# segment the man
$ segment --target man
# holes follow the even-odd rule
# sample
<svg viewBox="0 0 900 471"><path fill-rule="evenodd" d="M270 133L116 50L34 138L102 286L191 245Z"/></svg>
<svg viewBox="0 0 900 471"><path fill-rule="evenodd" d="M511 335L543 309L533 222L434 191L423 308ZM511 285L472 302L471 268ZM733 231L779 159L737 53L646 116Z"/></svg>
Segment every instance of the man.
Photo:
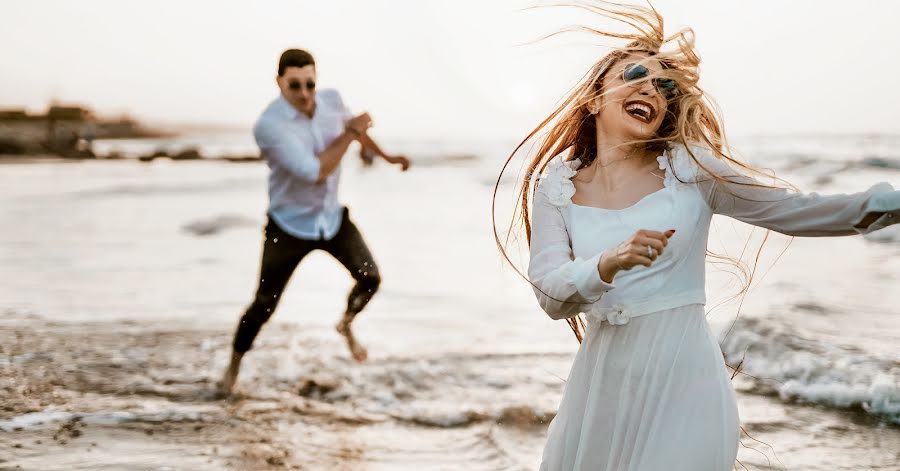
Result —
<svg viewBox="0 0 900 471"><path fill-rule="evenodd" d="M372 122L367 112L352 117L336 90L316 90L316 67L312 55L303 50L289 49L280 56L276 81L281 93L264 111L254 127L254 136L270 169L268 222L266 226L259 281L255 298L243 315L235 333L231 362L220 383L223 393L230 393L238 376L240 363L262 326L274 312L289 278L300 261L313 250L324 250L340 261L356 281L349 295L345 312L336 329L345 337L352 356L360 363L366 359L367 351L355 340L350 324L378 289L380 279L377 267L359 231L350 219L348 210L338 203L337 192L342 158L354 140L364 148L407 171L410 162L405 157L387 155L366 133Z"/></svg>

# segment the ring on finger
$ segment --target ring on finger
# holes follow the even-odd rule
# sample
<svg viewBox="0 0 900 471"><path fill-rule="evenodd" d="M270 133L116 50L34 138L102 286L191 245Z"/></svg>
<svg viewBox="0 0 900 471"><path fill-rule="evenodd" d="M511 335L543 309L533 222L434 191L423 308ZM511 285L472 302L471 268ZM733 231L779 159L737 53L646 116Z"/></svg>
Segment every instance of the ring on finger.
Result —
<svg viewBox="0 0 900 471"><path fill-rule="evenodd" d="M647 248L648 258L653 259L654 253L654 251L651 245L647 245Z"/></svg>

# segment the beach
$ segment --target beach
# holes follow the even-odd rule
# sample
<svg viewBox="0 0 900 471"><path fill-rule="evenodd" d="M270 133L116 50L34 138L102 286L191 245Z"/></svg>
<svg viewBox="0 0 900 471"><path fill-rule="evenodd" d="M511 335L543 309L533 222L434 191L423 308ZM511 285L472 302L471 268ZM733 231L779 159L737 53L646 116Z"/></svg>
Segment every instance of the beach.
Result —
<svg viewBox="0 0 900 471"><path fill-rule="evenodd" d="M0 226L0 470L139 469L536 470L547 426L554 415L577 344L567 326L542 314L528 284L501 260L491 232L490 194L510 143L387 142L386 146L407 153L415 166L405 174L383 164L367 169L347 155L340 194L372 249L384 281L380 291L355 325L360 339L370 350L368 363L353 363L335 329L352 281L339 264L320 252L308 257L293 276L278 309L245 359L235 396L224 400L215 395L215 383L227 363L234 326L255 290L266 205L266 166L262 162L96 160L2 159ZM866 237L805 239L771 235L752 288L739 309L735 301L713 308L738 290L734 280L710 265L707 309L729 363L744 368L734 379L744 431L737 469L900 470L900 233L895 226ZM740 144L747 158L770 166L801 189L826 193L860 191L881 180L900 186L900 146L895 138L874 141L850 135L830 141L801 137L748 140ZM739 256L750 228L717 217L709 248ZM191 138L190 143L246 151L248 136ZM97 142L98 151L137 155L160 142L109 143ZM498 205L511 207L511 193L501 191ZM511 254L518 263L528 260L522 250Z"/></svg>

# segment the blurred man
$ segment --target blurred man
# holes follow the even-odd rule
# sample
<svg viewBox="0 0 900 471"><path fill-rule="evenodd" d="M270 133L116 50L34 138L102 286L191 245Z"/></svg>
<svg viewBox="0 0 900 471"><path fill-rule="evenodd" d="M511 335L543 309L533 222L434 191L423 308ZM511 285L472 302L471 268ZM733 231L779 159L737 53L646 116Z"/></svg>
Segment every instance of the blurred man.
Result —
<svg viewBox="0 0 900 471"><path fill-rule="evenodd" d="M351 143L357 141L368 151L407 171L410 162L405 157L388 155L366 134L373 122L367 113L352 116L336 90L317 90L317 73L313 56L304 50L289 49L280 56L276 81L281 94L264 111L254 127L254 137L269 167L269 206L258 286L255 298L243 315L235 333L231 362L221 381L222 392L230 393L237 378L242 357L249 349L262 326L274 312L289 278L301 260L313 250L324 250L342 263L356 282L349 294L345 313L335 328L345 337L353 358L360 363L367 358L367 351L354 337L351 327L354 318L366 305L379 287L380 278L377 266L361 234L350 218L348 209L339 204L337 195L341 161Z"/></svg>

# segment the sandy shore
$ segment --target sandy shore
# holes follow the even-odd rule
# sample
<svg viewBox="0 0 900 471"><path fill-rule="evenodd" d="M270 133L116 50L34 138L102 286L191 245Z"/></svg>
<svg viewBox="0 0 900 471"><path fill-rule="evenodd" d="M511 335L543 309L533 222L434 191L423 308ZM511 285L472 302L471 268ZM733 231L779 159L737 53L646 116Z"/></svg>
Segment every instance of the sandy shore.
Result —
<svg viewBox="0 0 900 471"><path fill-rule="evenodd" d="M483 469L529 469L509 451L518 449L533 456L546 418L533 416L528 410L510 410L500 419L512 427L505 427L477 414L458 427L436 427L379 414L368 414L321 398L337 386L325 376L287 380L271 373L284 358L284 348L260 349L253 362L259 368L245 372L236 395L224 400L216 395L215 384L228 352L229 331L179 325L130 322L57 323L30 316L9 316L0 328L0 337L12 340L0 346L0 397L0 470L60 470L273 469L421 469L434 459L430 453L444 453L440 448L459 447L458 467L444 456L443 463L453 469L471 468L465 463L481 454ZM267 338L267 344L288 344L295 340L293 329L279 329Z"/></svg>
<svg viewBox="0 0 900 471"><path fill-rule="evenodd" d="M366 411L339 390L361 371L380 369L404 370L406 363L368 366L354 372L337 338L331 343L298 332L299 327L287 323L268 331L245 369L237 394L226 400L216 397L215 382L226 360L230 330L183 324L124 321L65 323L8 313L0 327L0 337L11 340L0 346L0 470L218 470L321 469L348 470L487 469L534 469L542 446L546 424L553 416L538 416L528 408L512 408L495 415L473 413L443 423L429 414L414 416ZM750 469L796 469L799 462L802 469L893 469L900 432L894 427L880 426L861 414L774 402L767 396L741 395L745 433L739 458ZM319 355L330 359L298 377L279 373L280 364L299 361L288 353L299 344L309 362ZM459 400L447 393L446 404ZM376 388L375 380L362 378Z"/></svg>
<svg viewBox="0 0 900 471"><path fill-rule="evenodd" d="M4 360L2 365L0 425L6 433L0 433L1 469L301 469L295 455L272 439L275 421L266 419L272 413L238 396L232 401L216 400L210 375L206 374L211 356L205 355L203 341L212 333L181 328L163 332L132 323L63 325L30 318L0 328L0 337L13 340L1 347Z"/></svg>

